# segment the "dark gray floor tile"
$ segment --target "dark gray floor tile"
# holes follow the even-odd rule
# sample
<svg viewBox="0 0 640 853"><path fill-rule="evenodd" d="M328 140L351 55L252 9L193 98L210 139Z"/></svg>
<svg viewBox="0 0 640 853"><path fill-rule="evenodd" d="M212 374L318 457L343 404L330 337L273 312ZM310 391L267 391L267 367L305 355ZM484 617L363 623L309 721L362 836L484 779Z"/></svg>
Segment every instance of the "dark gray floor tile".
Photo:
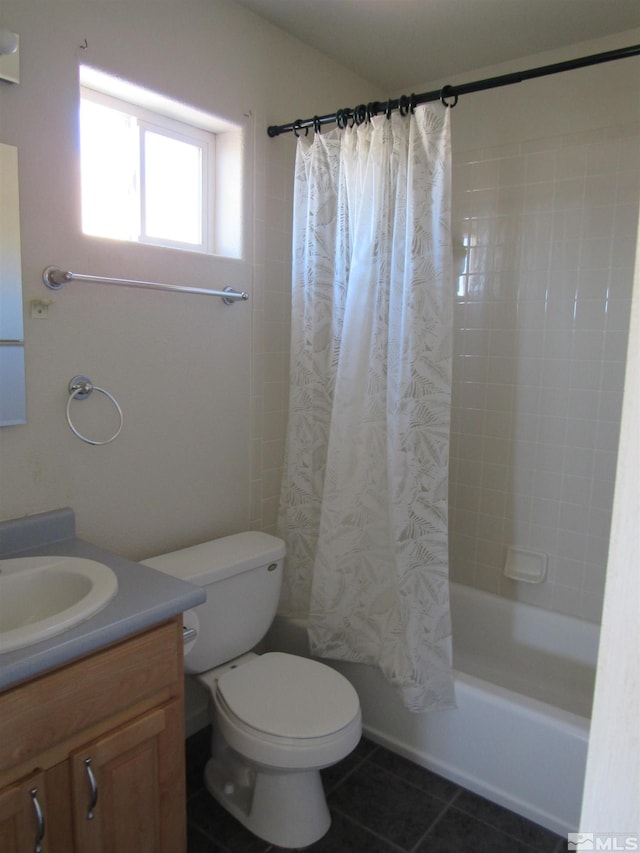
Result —
<svg viewBox="0 0 640 853"><path fill-rule="evenodd" d="M223 849L232 853L261 853L269 847L268 843L258 838L251 833L238 821L224 809L204 789L192 797L188 804L188 821L190 826L194 827L210 838L214 839L221 845Z"/></svg>
<svg viewBox="0 0 640 853"><path fill-rule="evenodd" d="M321 771L321 775L324 789L327 795L339 784L341 784L350 773L364 760L378 749L374 744L362 737L356 749L344 759L336 764L326 768Z"/></svg>
<svg viewBox="0 0 640 853"><path fill-rule="evenodd" d="M415 763L380 746L368 760L372 762L424 791L448 803L461 790L456 784L420 766Z"/></svg>
<svg viewBox="0 0 640 853"><path fill-rule="evenodd" d="M187 833L187 853L227 853L227 849L210 839L202 833L195 827L189 825Z"/></svg>
<svg viewBox="0 0 640 853"><path fill-rule="evenodd" d="M321 772L332 815L332 825L325 837L304 850L309 853L403 853L414 850L418 853L560 853L566 849L566 840L523 818L474 794L363 738L352 754L338 764ZM188 853L275 853L280 850L250 833L209 795L203 787L203 774L210 747L210 728L188 739L186 749L188 795Z"/></svg>
<svg viewBox="0 0 640 853"><path fill-rule="evenodd" d="M513 838L459 810L451 806L425 838L415 853L531 853L531 849Z"/></svg>
<svg viewBox="0 0 640 853"><path fill-rule="evenodd" d="M397 853L401 849L374 835L345 816L339 813L332 813L332 824L326 835L317 842L305 849L305 853L346 853Z"/></svg>
<svg viewBox="0 0 640 853"><path fill-rule="evenodd" d="M404 850L410 850L442 811L443 803L368 761L360 765L349 777L347 783L338 786L329 797L329 804L332 811L337 810L384 840L395 844Z"/></svg>
<svg viewBox="0 0 640 853"><path fill-rule="evenodd" d="M513 812L469 791L463 790L455 802L455 807L477 819L498 829L502 832L516 839L539 853L555 853L560 837L554 833L527 819Z"/></svg>
<svg viewBox="0 0 640 853"><path fill-rule="evenodd" d="M380 748L376 744L364 737L362 737L359 742L352 755L356 755L361 758L368 758Z"/></svg>
<svg viewBox="0 0 640 853"><path fill-rule="evenodd" d="M186 782L187 797L188 799L203 787L203 778L205 766L210 754L211 746L211 729L208 727L201 730L187 739L185 746Z"/></svg>

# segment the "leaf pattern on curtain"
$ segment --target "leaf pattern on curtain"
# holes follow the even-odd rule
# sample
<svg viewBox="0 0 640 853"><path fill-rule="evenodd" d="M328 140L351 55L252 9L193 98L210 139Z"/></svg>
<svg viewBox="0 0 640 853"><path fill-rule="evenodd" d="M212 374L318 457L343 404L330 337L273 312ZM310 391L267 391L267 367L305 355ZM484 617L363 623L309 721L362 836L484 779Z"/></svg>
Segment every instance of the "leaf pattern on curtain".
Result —
<svg viewBox="0 0 640 853"><path fill-rule="evenodd" d="M414 711L454 707L448 577L447 508L453 293L450 230L450 154L449 113L441 104L419 106L412 116L375 117L370 123L298 141L295 176L290 414L278 528L289 548L281 608L307 618L312 652L317 656L376 665L397 689L406 707Z"/></svg>

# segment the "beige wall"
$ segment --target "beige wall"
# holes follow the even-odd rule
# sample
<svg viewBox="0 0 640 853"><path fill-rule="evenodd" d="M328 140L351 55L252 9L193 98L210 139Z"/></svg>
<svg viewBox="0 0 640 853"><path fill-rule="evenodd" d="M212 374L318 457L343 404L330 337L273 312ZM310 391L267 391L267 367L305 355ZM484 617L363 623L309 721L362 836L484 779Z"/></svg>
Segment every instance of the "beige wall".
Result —
<svg viewBox="0 0 640 853"><path fill-rule="evenodd" d="M328 112L341 103L371 95L369 85L227 0L189 0L185 2L4 0L0 23L21 35L21 84L0 84L0 140L19 149L26 349L28 424L0 429L0 518L5 519L67 505L76 510L79 533L87 539L134 558L254 526L269 528L274 518L277 473L283 440L288 316L290 218L288 196L294 146L293 136L270 141L265 128L317 110ZM87 63L246 126L248 257L240 262L88 238L80 232L77 123L78 63ZM123 408L125 423L119 439L104 447L91 447L73 436L66 423L67 383L80 372L113 394ZM218 299L74 283L55 293L43 287L42 272L49 263L85 273L215 288L231 285L251 291L251 303L225 307ZM94 437L108 436L112 415L103 396L72 405L78 425ZM30 318L30 300L51 300L47 319Z"/></svg>

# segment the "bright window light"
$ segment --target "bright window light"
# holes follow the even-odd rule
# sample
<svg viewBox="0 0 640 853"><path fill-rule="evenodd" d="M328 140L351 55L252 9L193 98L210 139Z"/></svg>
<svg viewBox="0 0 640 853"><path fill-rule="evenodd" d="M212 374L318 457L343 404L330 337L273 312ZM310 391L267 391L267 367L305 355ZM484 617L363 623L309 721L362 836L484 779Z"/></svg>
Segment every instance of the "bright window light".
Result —
<svg viewBox="0 0 640 853"><path fill-rule="evenodd" d="M145 225L144 230L149 237L162 240L172 240L198 246L202 241L203 199L203 152L200 146L151 131L144 132L143 204ZM168 162L172 168L167 169Z"/></svg>
<svg viewBox="0 0 640 853"><path fill-rule="evenodd" d="M80 129L83 233L95 236L241 257L242 133L238 127L83 66L81 70Z"/></svg>
<svg viewBox="0 0 640 853"><path fill-rule="evenodd" d="M132 117L84 98L81 105L81 143L82 217L83 231L88 234L126 240L137 240L140 232L140 219L138 197L139 136Z"/></svg>

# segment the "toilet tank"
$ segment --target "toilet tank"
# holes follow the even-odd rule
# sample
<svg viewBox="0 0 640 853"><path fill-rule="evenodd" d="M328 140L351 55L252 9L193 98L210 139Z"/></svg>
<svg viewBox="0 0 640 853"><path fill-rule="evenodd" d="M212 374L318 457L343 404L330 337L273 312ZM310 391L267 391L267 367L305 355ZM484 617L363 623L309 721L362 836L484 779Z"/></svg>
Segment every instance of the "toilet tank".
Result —
<svg viewBox="0 0 640 853"><path fill-rule="evenodd" d="M209 670L249 651L262 639L273 621L279 601L285 546L283 541L266 533L252 531L232 535L154 557L144 561L145 565L205 588L207 593L207 601L185 614L185 621L197 629L197 640L185 648L185 671L195 674Z"/></svg>

